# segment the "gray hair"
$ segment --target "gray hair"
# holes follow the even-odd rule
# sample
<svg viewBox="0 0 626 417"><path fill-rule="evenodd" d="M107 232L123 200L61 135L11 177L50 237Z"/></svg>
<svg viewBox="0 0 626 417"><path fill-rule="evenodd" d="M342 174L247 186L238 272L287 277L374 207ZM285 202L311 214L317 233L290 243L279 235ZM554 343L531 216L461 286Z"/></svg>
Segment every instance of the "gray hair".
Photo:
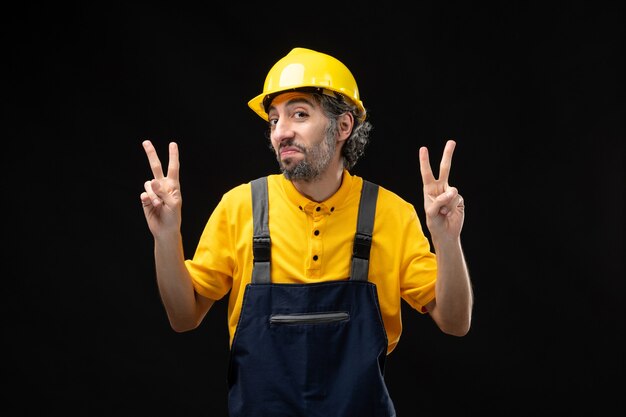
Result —
<svg viewBox="0 0 626 417"><path fill-rule="evenodd" d="M369 142L369 136L373 126L367 119L359 108L349 100L340 96L335 98L324 94L313 93L313 95L320 104L330 123L327 129L327 133L334 135L338 132L338 117L349 111L354 117L354 125L350 136L345 142L341 152L344 163L344 167L349 170L356 164L358 160L363 154L365 149Z"/></svg>

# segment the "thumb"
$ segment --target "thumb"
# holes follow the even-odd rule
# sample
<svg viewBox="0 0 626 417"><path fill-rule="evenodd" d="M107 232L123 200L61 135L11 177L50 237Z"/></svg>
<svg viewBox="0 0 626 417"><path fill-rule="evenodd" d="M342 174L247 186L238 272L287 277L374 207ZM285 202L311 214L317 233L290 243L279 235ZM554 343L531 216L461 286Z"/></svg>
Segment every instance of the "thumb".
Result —
<svg viewBox="0 0 626 417"><path fill-rule="evenodd" d="M161 181L157 179L152 179L150 185L150 187L153 193L156 197L155 199L154 197L152 203L154 207L161 205L164 201L165 195L166 193L162 186Z"/></svg>
<svg viewBox="0 0 626 417"><path fill-rule="evenodd" d="M456 196L458 194L458 190L454 187L449 187L446 191L438 196L437 195L436 201L443 205L450 203Z"/></svg>
<svg viewBox="0 0 626 417"><path fill-rule="evenodd" d="M161 184L159 180L155 179L154 178L151 182L151 187L154 193L158 195L160 198L160 194L162 191Z"/></svg>
<svg viewBox="0 0 626 417"><path fill-rule="evenodd" d="M433 199L433 203L430 209L430 213L433 215L437 214L446 215L452 210L451 204L455 198L458 193L457 189L453 187L449 187L445 192L439 195Z"/></svg>

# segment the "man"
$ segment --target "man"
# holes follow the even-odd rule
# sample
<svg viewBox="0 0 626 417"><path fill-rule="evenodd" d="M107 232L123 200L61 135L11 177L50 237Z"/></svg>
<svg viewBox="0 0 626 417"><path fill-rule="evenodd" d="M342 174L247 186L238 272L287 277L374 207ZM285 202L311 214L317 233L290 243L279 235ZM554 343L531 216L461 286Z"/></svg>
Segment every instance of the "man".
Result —
<svg viewBox="0 0 626 417"><path fill-rule="evenodd" d="M230 334L229 407L230 416L360 416L395 416L395 410L383 381L384 361L399 342L401 327L400 311L402 298L420 313L428 313L444 333L462 337L469 331L473 304L471 284L459 239L464 219L464 203L456 188L447 184L455 141L447 141L437 178L433 175L426 147L419 150L426 220L434 248L433 253L413 206L386 189L349 173L367 143L371 128L352 73L340 61L324 53L297 47L274 65L266 77L263 92L248 102L250 107L269 124L270 141L282 171L241 185L225 193L209 219L192 259L184 259L181 232L181 200L177 143L170 143L167 176L150 141L143 142L154 177L140 196L148 225L154 237L157 283L172 328L179 333L197 328L214 302L229 293L228 316Z"/></svg>

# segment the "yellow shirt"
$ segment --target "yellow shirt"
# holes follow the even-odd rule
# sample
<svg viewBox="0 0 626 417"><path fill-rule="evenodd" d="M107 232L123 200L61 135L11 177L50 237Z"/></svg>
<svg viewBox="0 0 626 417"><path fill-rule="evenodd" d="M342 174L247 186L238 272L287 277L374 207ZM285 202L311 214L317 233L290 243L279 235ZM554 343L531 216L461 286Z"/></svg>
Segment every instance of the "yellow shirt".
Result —
<svg viewBox="0 0 626 417"><path fill-rule="evenodd" d="M271 241L271 281L277 283L310 283L349 278L352 250L363 178L351 175L346 169L339 190L327 200L319 203L310 200L299 193L290 181L278 174L268 176L269 213L269 226ZM435 298L436 261L413 206L389 190L379 187L369 266L369 281L376 284L381 312L388 339L388 354L397 346L402 331L401 314L401 298L419 312L424 312L423 306ZM238 323L245 287L251 280L253 264L252 242L253 228L251 185L247 183L238 186L225 193L206 224L193 258L185 261L196 291L203 296L216 300L220 299L230 291L228 310L228 321L231 344Z"/></svg>

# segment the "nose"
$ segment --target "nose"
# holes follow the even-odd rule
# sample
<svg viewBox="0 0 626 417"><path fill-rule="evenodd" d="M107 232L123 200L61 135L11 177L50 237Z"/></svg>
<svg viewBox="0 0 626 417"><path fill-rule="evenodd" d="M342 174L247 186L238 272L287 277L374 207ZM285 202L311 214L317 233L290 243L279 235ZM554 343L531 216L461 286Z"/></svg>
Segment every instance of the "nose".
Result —
<svg viewBox="0 0 626 417"><path fill-rule="evenodd" d="M271 132L271 136L272 140L278 144L293 138L295 134L291 124L287 118L279 118L272 128Z"/></svg>

